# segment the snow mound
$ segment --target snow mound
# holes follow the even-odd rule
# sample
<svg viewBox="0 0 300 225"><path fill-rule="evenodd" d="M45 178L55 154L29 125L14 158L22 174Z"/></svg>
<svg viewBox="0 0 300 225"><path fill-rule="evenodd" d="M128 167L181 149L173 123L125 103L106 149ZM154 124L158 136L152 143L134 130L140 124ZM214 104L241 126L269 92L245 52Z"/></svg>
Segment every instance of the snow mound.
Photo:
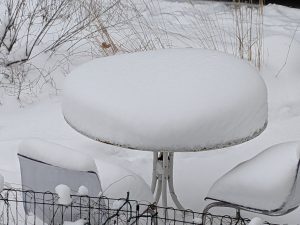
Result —
<svg viewBox="0 0 300 225"><path fill-rule="evenodd" d="M58 200L58 204L62 205L66 205L67 206L71 204L72 202L71 193L71 189L66 185L62 184L55 186L55 191L59 198Z"/></svg>
<svg viewBox="0 0 300 225"><path fill-rule="evenodd" d="M123 200L115 200L112 205L111 208L111 209L115 210L119 209L124 205L125 201Z"/></svg>
<svg viewBox="0 0 300 225"><path fill-rule="evenodd" d="M78 189L77 195L84 196L88 196L89 190L88 192L88 188L82 185L82 187L81 185Z"/></svg>
<svg viewBox="0 0 300 225"><path fill-rule="evenodd" d="M288 142L273 146L263 151L253 158L238 165L216 181L209 191L208 198L232 203L250 208L270 211L280 209L284 207L292 208L298 206L300 203L300 180L298 172L299 172L300 152L300 142ZM291 195L297 193L294 199L290 199Z"/></svg>
<svg viewBox="0 0 300 225"><path fill-rule="evenodd" d="M264 223L265 222L261 219L257 217L256 217L252 219L251 220L249 224L250 225L263 225Z"/></svg>
<svg viewBox="0 0 300 225"><path fill-rule="evenodd" d="M141 202L149 203L153 203L154 201L153 195L148 184L140 176L129 170L117 165L100 160L95 160L99 172L98 173L102 183L102 188L103 192L102 195L112 198L118 199L119 198L126 198L128 192L130 193L129 198Z"/></svg>
<svg viewBox="0 0 300 225"><path fill-rule="evenodd" d="M202 224L202 218L199 217L195 217L192 221L197 224Z"/></svg>
<svg viewBox="0 0 300 225"><path fill-rule="evenodd" d="M63 113L66 120L74 129L89 137L102 142L136 149L158 151L162 150L175 151L198 151L225 147L241 143L257 136L263 131L267 123L267 91L264 82L256 70L247 63L237 58L219 52L201 49L170 49L121 55L96 59L81 66L71 73L64 89Z"/></svg>
<svg viewBox="0 0 300 225"><path fill-rule="evenodd" d="M83 225L88 224L88 221L84 219L80 219L74 222L68 221L64 221L63 225Z"/></svg>
<svg viewBox="0 0 300 225"><path fill-rule="evenodd" d="M86 155L82 153L78 152L74 150L58 144L39 139L30 139L22 142L19 146L19 154L32 159L36 160L55 166L67 169L79 171L90 171L97 172L96 166L93 159Z"/></svg>

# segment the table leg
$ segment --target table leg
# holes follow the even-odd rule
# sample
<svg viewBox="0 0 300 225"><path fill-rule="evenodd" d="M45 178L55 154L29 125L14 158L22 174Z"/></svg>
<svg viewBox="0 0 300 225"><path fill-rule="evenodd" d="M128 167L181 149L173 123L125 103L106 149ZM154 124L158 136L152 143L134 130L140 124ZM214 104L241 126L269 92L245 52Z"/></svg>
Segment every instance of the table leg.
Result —
<svg viewBox="0 0 300 225"><path fill-rule="evenodd" d="M158 179L158 181L156 193L155 198L155 202L158 203L161 196L162 190L162 179L161 175Z"/></svg>
<svg viewBox="0 0 300 225"><path fill-rule="evenodd" d="M174 203L178 209L184 209L178 199L174 189L173 178L173 169L174 157L174 153L164 152L160 153L154 153L153 156L153 169L152 180L151 189L154 194L155 192L155 201L157 204L162 196L162 205L163 207L167 207L167 190L168 188L172 199Z"/></svg>
<svg viewBox="0 0 300 225"><path fill-rule="evenodd" d="M170 194L172 198L173 202L174 202L178 209L183 210L184 210L184 209L180 202L179 201L175 192L173 181L173 171L174 157L174 153L169 153L169 182L168 180Z"/></svg>
<svg viewBox="0 0 300 225"><path fill-rule="evenodd" d="M151 190L153 194L154 194L158 178L157 173L157 168L158 154L157 152L153 152L153 168L152 177Z"/></svg>
<svg viewBox="0 0 300 225"><path fill-rule="evenodd" d="M169 164L168 154L167 152L163 152L163 165L162 182L162 205L163 207L167 207L167 188L169 177L168 173L169 167L168 168Z"/></svg>

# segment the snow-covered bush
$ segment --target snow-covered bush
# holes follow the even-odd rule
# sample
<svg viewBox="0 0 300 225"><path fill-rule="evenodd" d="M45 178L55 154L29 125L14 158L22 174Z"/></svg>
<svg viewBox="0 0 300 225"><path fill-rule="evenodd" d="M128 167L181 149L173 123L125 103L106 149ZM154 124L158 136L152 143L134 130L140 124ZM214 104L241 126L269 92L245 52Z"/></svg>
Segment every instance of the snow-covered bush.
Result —
<svg viewBox="0 0 300 225"><path fill-rule="evenodd" d="M85 37L83 32L92 20L91 15L85 12L84 4L88 1L72 0L2 0L0 3L0 88L5 90L6 94L17 96L18 100L21 96L22 92L32 92L38 85L42 86L46 83L54 85L51 73L60 66L59 61L68 56L58 57L55 62L48 63L49 59L58 52L63 45L66 51L70 54L77 44Z"/></svg>

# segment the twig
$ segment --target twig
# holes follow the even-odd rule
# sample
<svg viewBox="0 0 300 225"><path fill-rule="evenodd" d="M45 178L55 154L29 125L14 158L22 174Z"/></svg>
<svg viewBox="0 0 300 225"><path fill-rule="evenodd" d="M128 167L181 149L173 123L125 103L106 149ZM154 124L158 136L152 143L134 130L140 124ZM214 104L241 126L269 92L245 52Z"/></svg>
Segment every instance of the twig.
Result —
<svg viewBox="0 0 300 225"><path fill-rule="evenodd" d="M285 60L284 64L283 64L275 76L277 79L279 75L282 71L286 65L287 63L291 48L293 42L295 38L295 36L298 30L300 24L298 24L293 34L291 41L290 41L288 50Z"/></svg>

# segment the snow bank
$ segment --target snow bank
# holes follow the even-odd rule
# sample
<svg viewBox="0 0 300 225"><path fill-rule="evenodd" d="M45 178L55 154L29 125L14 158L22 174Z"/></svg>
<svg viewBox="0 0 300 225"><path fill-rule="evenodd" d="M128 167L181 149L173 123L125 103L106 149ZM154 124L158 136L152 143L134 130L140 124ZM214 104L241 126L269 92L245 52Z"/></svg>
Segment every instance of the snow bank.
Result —
<svg viewBox="0 0 300 225"><path fill-rule="evenodd" d="M19 154L29 158L37 160L55 166L67 169L79 171L90 171L97 172L96 166L93 159L86 155L64 146L53 143L39 139L30 139L22 142L19 146Z"/></svg>
<svg viewBox="0 0 300 225"><path fill-rule="evenodd" d="M270 147L253 158L240 164L227 173L222 177L216 181L209 191L208 198L210 198L245 206L256 209L266 210L270 211L282 208L287 201L291 201L288 206L292 208L300 204L300 195L295 196L295 199L289 199L290 194L294 191L299 192L299 187L297 190L293 189L294 184L296 180L297 171L299 170L300 152L300 142L287 142Z"/></svg>
<svg viewBox="0 0 300 225"><path fill-rule="evenodd" d="M267 125L267 93L265 84L255 69L240 59L218 52L200 49L169 49L108 57L94 60L80 67L71 73L67 82L64 92L63 113L67 122L78 131L96 140L125 147L145 150L196 151L225 147L244 142L260 134Z"/></svg>

